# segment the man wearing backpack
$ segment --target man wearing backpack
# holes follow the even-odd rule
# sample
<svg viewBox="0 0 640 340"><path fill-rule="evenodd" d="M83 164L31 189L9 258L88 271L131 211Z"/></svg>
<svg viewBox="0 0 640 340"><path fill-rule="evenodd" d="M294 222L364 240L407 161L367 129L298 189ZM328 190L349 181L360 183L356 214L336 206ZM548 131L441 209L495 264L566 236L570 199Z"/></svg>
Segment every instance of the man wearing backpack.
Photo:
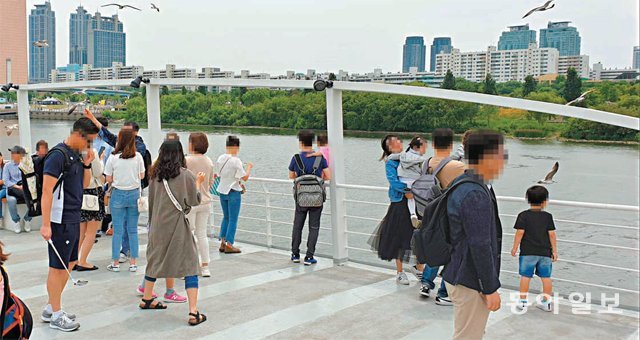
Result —
<svg viewBox="0 0 640 340"><path fill-rule="evenodd" d="M490 311L497 311L500 307L501 301L498 289L501 285L499 280L501 253L502 231L495 194L486 184L500 176L507 158L502 134L489 131L478 131L470 134L464 151L468 164L468 170L452 182L452 190L447 195L446 204L449 228L450 252L450 261L445 267L442 275L454 307L454 339L482 339Z"/></svg>
<svg viewBox="0 0 640 340"><path fill-rule="evenodd" d="M136 151L143 156L145 168L145 177L141 180L142 184L142 190L148 186L148 170L151 165L151 157L143 140L138 134L140 127L136 122L129 121L124 123L123 129L133 129L135 137ZM92 121L94 125L98 127L99 131L99 138L115 149L117 142L117 136L108 130L106 126L101 123L89 109L84 109L84 116ZM127 261L130 250L129 240L127 233L123 233L122 248L120 254L120 263L123 263Z"/></svg>
<svg viewBox="0 0 640 340"><path fill-rule="evenodd" d="M42 220L41 234L46 241L51 241L52 245L48 245L49 259L49 271L47 281L48 303L43 310L41 320L50 323L50 328L56 329L67 332L76 330L80 327L75 315L64 312L61 305L61 297L68 280L68 274L65 268L73 269L78 258L78 248L80 229L80 213L83 197L83 189L87 187L91 180L91 163L95 156L91 147L91 142L97 137L98 131L97 127L87 118L81 118L74 123L72 132L63 143L57 145L49 151L44 161L43 189L41 202Z"/></svg>
<svg viewBox="0 0 640 340"><path fill-rule="evenodd" d="M301 130L298 134L300 148L300 152L292 157L289 167L289 178L294 180L294 194L296 202L296 208L294 218L292 236L292 252L291 259L293 263L300 263L300 246L302 238L302 232L307 215L309 216L309 232L307 244L307 251L304 260L304 265L311 265L318 262L314 258L315 249L319 234L321 213L322 213L324 200L324 180L330 180L330 173L327 163L323 156L307 157L307 155L313 153L313 142L315 138L314 132L310 130Z"/></svg>
<svg viewBox="0 0 640 340"><path fill-rule="evenodd" d="M453 180L464 173L465 167L464 163L451 159L450 157L453 147L453 140L454 134L451 129L440 128L433 131L432 136L432 142L434 149L434 157L429 160L429 166L428 173L433 173L434 169L438 169L441 163L445 161L445 165L436 173L436 177L440 185L442 190L448 189ZM440 267L430 267L426 264L421 279L420 295L430 298L431 292L435 287L434 279L435 279ZM451 306L452 303L448 296L444 281L442 280L435 299L435 304L443 306Z"/></svg>

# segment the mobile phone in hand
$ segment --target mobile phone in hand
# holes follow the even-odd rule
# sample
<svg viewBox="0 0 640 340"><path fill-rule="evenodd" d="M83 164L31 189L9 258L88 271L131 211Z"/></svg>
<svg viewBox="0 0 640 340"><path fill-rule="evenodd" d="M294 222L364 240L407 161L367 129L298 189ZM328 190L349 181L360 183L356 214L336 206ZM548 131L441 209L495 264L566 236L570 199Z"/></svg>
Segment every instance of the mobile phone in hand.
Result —
<svg viewBox="0 0 640 340"><path fill-rule="evenodd" d="M98 158L101 158L106 148L105 146L101 146L101 147L98 153Z"/></svg>

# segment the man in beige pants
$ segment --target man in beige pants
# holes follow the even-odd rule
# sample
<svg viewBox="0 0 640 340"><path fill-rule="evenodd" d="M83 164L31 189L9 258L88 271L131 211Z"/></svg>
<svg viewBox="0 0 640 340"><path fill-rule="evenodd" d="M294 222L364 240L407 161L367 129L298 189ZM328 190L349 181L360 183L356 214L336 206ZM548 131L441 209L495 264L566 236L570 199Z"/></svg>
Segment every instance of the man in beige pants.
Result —
<svg viewBox="0 0 640 340"><path fill-rule="evenodd" d="M446 265L442 275L454 307L454 332L453 339L482 339L490 311L497 311L500 307L499 282L502 229L499 218L495 195L492 189L488 189L487 183L500 175L507 157L503 145L504 141L502 135L488 131L477 131L469 136L464 151L468 162L468 171L454 180L454 184L462 180L468 181L459 185L449 194L447 207L451 245L451 261Z"/></svg>

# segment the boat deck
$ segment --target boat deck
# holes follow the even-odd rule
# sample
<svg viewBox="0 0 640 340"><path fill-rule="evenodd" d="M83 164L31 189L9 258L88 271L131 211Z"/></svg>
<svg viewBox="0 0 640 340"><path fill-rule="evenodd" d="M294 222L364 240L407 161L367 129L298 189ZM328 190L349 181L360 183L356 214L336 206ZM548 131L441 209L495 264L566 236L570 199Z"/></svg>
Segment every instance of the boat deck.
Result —
<svg viewBox="0 0 640 340"><path fill-rule="evenodd" d="M81 327L77 332L67 333L52 330L38 320L42 306L46 303L47 249L38 232L18 235L2 229L0 238L11 255L5 266L9 274L14 293L25 300L37 320L32 339L109 339L116 338L149 339L255 339L260 338L283 339L446 339L452 337L452 307L436 306L433 300L418 296L419 282L412 276L410 286L396 285L393 271L351 263L339 267L330 259L320 258L317 265L310 267L291 263L286 252L241 243L242 254L219 254L213 241L211 245L211 278L200 278L199 308L210 320L197 327L187 326L187 306L174 304L164 311L143 311L136 306L139 301L134 289L143 278L145 259L140 259L138 273L123 272L115 273L106 271L111 249L111 237L102 237L90 256L99 271L73 274L78 278L86 279L90 282L84 287L67 286L63 298L65 310L77 314ZM525 315L515 315L505 303L511 292L503 289L503 308L490 316L486 339L541 339L558 338L589 339L597 338L618 339L638 339L639 313L625 310L620 314L604 314L601 306L594 306L588 315L575 315L567 302L561 302L557 307L557 313L547 313L532 307ZM146 247L146 234L140 234L140 253L144 254ZM164 280L158 280L156 292L164 292ZM178 291L184 293L182 281L176 280Z"/></svg>

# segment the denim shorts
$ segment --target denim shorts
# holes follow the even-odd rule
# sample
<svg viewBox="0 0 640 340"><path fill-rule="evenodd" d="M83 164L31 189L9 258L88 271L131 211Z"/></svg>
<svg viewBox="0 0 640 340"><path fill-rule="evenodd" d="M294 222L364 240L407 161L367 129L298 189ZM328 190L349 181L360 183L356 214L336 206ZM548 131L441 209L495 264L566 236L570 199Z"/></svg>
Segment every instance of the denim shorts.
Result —
<svg viewBox="0 0 640 340"><path fill-rule="evenodd" d="M532 278L535 273L538 277L543 278L550 278L552 271L552 260L550 257L531 255L519 256L519 274L525 277Z"/></svg>

